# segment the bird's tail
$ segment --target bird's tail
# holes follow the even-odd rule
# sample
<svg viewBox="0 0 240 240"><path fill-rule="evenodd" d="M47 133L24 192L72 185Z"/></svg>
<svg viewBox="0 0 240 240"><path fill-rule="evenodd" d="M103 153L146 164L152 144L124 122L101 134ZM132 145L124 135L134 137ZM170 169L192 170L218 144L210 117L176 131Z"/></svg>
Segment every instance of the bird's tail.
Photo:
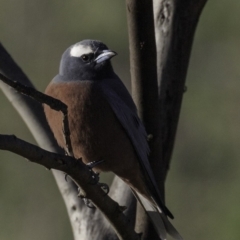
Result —
<svg viewBox="0 0 240 240"><path fill-rule="evenodd" d="M174 227L170 222L167 217L161 210L160 208L155 206L147 199L137 192L132 189L134 194L137 199L141 204L150 218L154 226L157 233L161 240L167 240L167 233L172 236L175 240L183 240L183 239L176 229Z"/></svg>

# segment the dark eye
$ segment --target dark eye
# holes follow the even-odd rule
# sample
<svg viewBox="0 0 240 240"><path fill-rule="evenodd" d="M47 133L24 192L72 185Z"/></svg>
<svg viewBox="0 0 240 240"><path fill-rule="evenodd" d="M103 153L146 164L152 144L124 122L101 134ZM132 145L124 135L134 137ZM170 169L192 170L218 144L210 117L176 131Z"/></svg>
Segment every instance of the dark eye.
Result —
<svg viewBox="0 0 240 240"><path fill-rule="evenodd" d="M91 59L91 54L85 54L81 56L82 60L85 62L89 62Z"/></svg>

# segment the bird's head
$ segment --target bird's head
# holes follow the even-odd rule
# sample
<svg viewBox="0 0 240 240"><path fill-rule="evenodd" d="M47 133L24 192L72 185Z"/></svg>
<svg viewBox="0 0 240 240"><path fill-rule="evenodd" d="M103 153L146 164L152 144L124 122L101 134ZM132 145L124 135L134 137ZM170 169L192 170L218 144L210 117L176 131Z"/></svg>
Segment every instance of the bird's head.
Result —
<svg viewBox="0 0 240 240"><path fill-rule="evenodd" d="M113 51L109 50L107 46L101 42L96 40L84 40L71 46L63 53L60 65L60 72L59 70L60 75L69 80L99 80L107 78L111 78L114 74L114 71L109 60L117 54Z"/></svg>

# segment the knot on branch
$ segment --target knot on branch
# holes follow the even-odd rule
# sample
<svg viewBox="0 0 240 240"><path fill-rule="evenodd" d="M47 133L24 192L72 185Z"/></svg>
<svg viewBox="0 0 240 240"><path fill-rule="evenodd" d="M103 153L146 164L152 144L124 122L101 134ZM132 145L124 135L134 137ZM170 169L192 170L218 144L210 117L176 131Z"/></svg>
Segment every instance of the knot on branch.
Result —
<svg viewBox="0 0 240 240"><path fill-rule="evenodd" d="M168 0L164 0L161 5L160 8L156 17L156 22L159 28L160 27L161 27L163 32L165 33L168 32L169 27L173 13L173 8L170 1Z"/></svg>

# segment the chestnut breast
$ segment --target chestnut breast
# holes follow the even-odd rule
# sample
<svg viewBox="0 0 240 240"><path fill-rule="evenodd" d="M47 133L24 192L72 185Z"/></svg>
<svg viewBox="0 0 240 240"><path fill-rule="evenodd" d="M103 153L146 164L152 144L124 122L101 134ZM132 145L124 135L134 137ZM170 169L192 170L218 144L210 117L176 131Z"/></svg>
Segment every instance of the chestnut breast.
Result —
<svg viewBox="0 0 240 240"><path fill-rule="evenodd" d="M89 81L75 81L77 82L55 83L50 83L46 89L45 93L64 102L68 107L68 111L70 134L74 156L82 159L84 163L101 160L105 161L93 168L97 172L106 171L112 171L120 177L133 188L147 197L148 193L141 171L137 156L132 144L125 131L112 110L103 93L99 84ZM53 110L48 106L44 104L44 109L47 120L59 145L63 148L65 147L62 128L62 113Z"/></svg>
<svg viewBox="0 0 240 240"><path fill-rule="evenodd" d="M104 96L101 90L100 85L92 81L71 81L73 82L50 83L45 92L46 94L58 99L65 103L68 107L69 124L74 155L77 158L82 158L85 163L100 160L104 160L105 164L100 164L99 170L104 171L114 171L115 161L119 161L123 163L126 159L130 168L135 167L130 163L134 160L137 161L133 147L128 137ZM62 129L62 114L49 108L46 104L44 108L47 120L59 145L64 148L65 147Z"/></svg>

